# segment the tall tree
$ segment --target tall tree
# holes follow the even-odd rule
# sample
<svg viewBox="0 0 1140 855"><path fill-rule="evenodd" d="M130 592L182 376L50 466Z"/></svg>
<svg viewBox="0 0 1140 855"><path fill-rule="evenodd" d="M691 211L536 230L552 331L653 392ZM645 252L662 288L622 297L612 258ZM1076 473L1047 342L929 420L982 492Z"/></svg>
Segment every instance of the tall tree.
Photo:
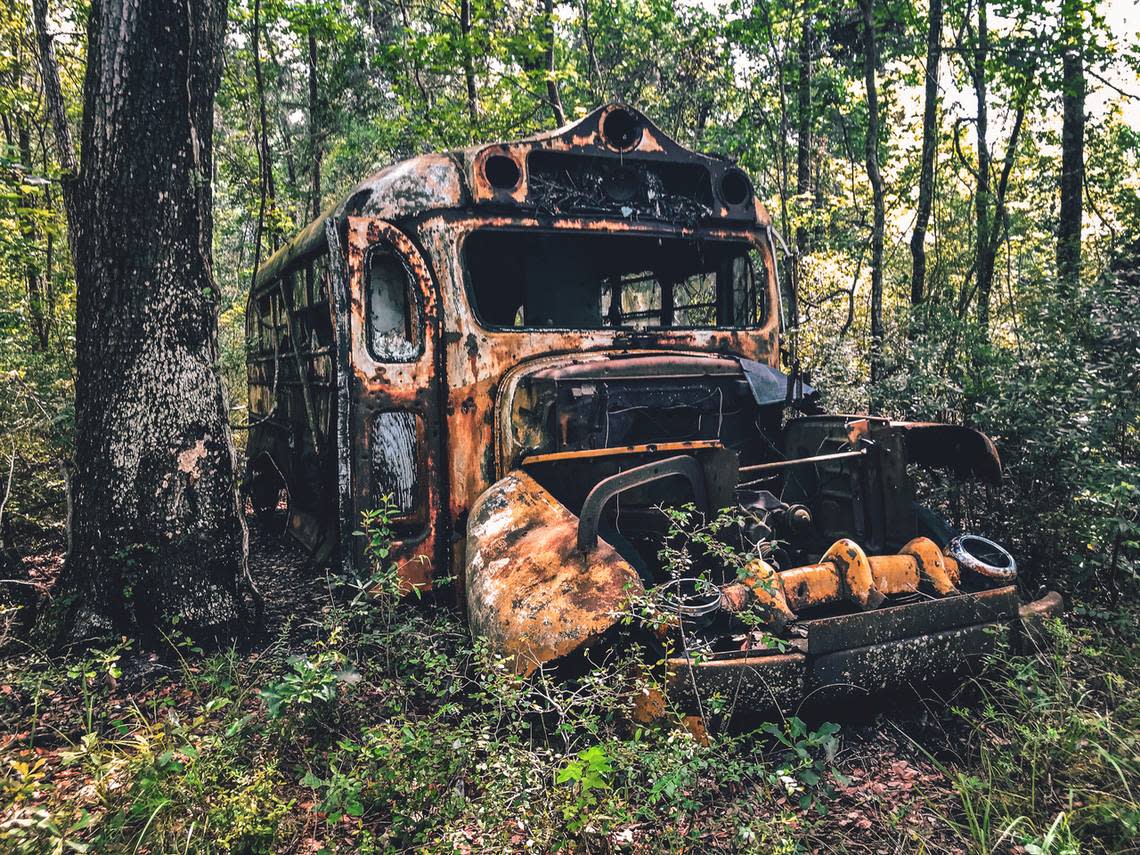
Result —
<svg viewBox="0 0 1140 855"><path fill-rule="evenodd" d="M267 216L275 223L276 196L273 169L272 154L269 141L265 86L260 49L262 35L261 0L254 0L251 37L252 57L258 112L257 118L256 143L259 171L259 207L255 235L253 272L261 265L263 240L265 235ZM277 229L272 227L268 230L271 246L276 247Z"/></svg>
<svg viewBox="0 0 1140 855"><path fill-rule="evenodd" d="M1084 184L1085 88L1084 59L1083 0L1064 0L1061 13L1062 85L1063 116L1062 133L1062 159L1060 179L1060 204L1056 254L1058 274L1063 286L1070 291L1080 277L1081 257L1082 204Z"/></svg>
<svg viewBox="0 0 1140 855"><path fill-rule="evenodd" d="M991 41L986 0L979 0L975 30L966 22L966 27L974 41L969 48L959 39L958 46L960 55L971 57L966 69L973 85L977 112L975 120L977 157L975 165L971 165L963 153L957 123L954 132L954 147L959 160L975 179L974 203L975 225L974 264L972 270L975 283L977 325L983 337L988 336L992 293L998 249L1009 228L1007 197L1012 173L1025 120L1037 83L1036 72L1039 60L1039 38L1030 30L999 45L1005 61L1001 67L1005 84L1011 90L1008 106L1013 111L1013 124L1007 140L996 187L993 174L995 159L989 138L989 86ZM972 297L968 275L959 298L959 316L964 317ZM984 351L976 350L974 355L981 357Z"/></svg>
<svg viewBox="0 0 1140 855"><path fill-rule="evenodd" d="M878 48L875 29L874 0L860 0L863 23L864 55L864 70L867 104L867 121L865 145L867 175L872 188L873 204L873 220L871 241L870 372L871 387L870 408L872 413L877 411L876 385L883 377L883 344L884 332L882 312L883 290L883 258L885 223L885 208L883 184L879 162L879 145L880 123L876 74L878 63Z"/></svg>
<svg viewBox="0 0 1140 855"><path fill-rule="evenodd" d="M310 197L309 214L312 219L316 219L321 213L321 176L322 154L320 139L320 114L318 72L318 56L315 26L311 21L307 34L308 106L309 141L311 158L310 175Z"/></svg>
<svg viewBox="0 0 1140 855"><path fill-rule="evenodd" d="M813 0L804 0L799 45L799 76L797 92L797 195L800 207L807 207L811 188L812 108L812 70L814 39L815 33L813 11L811 7ZM797 261L808 252L808 229L801 221L796 230Z"/></svg>
<svg viewBox="0 0 1140 855"><path fill-rule="evenodd" d="M78 168L75 157L70 124L67 117L58 70L54 41L49 30L47 0L33 0L33 12L39 49L39 56L45 95L57 146L57 154L64 177L64 188L75 179ZM78 222L79 212L70 207L77 194L65 190L63 199L69 221ZM73 230L69 230L68 235L74 257Z"/></svg>
<svg viewBox="0 0 1140 855"><path fill-rule="evenodd" d="M218 292L211 273L213 108L226 15L226 0L93 0L90 9L79 171L66 186L77 283L76 362L76 438L71 549L59 585L71 631L112 630L156 643L165 624L177 615L190 630L203 636L245 619L246 532L237 497L234 452L226 402L216 368ZM41 41L49 40L45 15L37 15Z"/></svg>
<svg viewBox="0 0 1140 855"><path fill-rule="evenodd" d="M472 37L473 28L471 0L461 0L460 12L461 50L464 72L468 117L473 130L478 127L479 119L478 97L473 57L473 50Z"/></svg>
<svg viewBox="0 0 1140 855"><path fill-rule="evenodd" d="M54 313L54 297L51 276L43 274L32 252L28 251L25 269L28 311L30 326L39 350L47 351ZM37 193L29 187L21 191L20 232L30 248L39 243L40 231L36 221ZM33 162L31 147L31 138L27 120L18 115L15 120L18 151L21 163L25 170L30 170Z"/></svg>
<svg viewBox="0 0 1140 855"><path fill-rule="evenodd" d="M915 307L922 302L925 294L926 260L925 242L934 198L934 170L939 132L938 117L938 98L943 9L942 0L930 0L928 24L924 95L923 140L920 165L919 194L914 227L910 243L912 258L911 285L911 302Z"/></svg>
<svg viewBox="0 0 1140 855"><path fill-rule="evenodd" d="M975 194L976 241L975 250L975 273L977 284L977 322L983 333L988 330L994 259L989 250L991 239L991 156L988 138L987 62L989 49L989 37L987 0L978 0L977 22L972 71L972 80L975 92L977 162Z"/></svg>
<svg viewBox="0 0 1140 855"><path fill-rule="evenodd" d="M544 53L544 67L548 100L556 125L560 127L565 124L566 118L555 73L555 44L556 38L554 24L553 0L540 0L540 32Z"/></svg>

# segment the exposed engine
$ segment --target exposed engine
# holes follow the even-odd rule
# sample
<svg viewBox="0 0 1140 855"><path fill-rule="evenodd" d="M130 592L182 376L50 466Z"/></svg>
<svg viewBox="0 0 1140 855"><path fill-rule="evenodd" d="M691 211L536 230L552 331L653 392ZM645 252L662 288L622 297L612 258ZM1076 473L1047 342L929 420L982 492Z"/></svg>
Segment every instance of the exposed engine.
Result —
<svg viewBox="0 0 1140 855"><path fill-rule="evenodd" d="M998 465L988 440L966 429L856 417L806 415L783 421L789 405L811 411L810 387L794 387L776 370L732 358L681 355L641 356L574 362L532 372L519 382L512 406L522 469L538 488L568 512L577 551L587 557L602 545L616 554L664 616L662 635L689 652L727 653L769 643L773 635L794 639L798 620L958 594L1006 583L1017 573L1013 558L996 544L977 537L957 539L939 517L916 506L907 464L969 461L974 473L989 476Z"/></svg>

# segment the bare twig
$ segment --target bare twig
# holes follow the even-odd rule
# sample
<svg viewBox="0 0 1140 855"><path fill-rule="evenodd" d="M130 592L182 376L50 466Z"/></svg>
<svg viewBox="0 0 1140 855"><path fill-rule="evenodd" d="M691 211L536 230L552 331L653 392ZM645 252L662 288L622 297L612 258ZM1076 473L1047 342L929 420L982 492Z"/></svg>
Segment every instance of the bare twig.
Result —
<svg viewBox="0 0 1140 855"><path fill-rule="evenodd" d="M9 456L9 467L4 494L0 501L0 532L2 532L2 526L5 509L10 496L14 473L14 470L17 456L14 448ZM4 538L0 533L0 542Z"/></svg>

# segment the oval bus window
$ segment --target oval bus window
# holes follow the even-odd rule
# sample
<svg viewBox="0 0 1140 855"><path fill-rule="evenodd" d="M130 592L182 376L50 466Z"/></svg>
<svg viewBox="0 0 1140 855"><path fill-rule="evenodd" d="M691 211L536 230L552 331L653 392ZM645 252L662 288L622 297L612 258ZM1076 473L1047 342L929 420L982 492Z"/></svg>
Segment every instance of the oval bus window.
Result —
<svg viewBox="0 0 1140 855"><path fill-rule="evenodd" d="M421 352L420 315L417 291L406 266L396 254L386 249L373 250L369 257L367 277L367 331L369 348L377 361L394 362L413 362Z"/></svg>

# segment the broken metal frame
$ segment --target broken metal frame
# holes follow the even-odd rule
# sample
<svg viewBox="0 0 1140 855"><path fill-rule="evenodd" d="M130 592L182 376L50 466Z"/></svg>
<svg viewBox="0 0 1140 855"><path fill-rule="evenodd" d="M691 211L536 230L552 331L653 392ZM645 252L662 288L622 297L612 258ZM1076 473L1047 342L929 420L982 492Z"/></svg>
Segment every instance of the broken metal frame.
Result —
<svg viewBox="0 0 1140 855"><path fill-rule="evenodd" d="M686 455L680 455L663 460L647 463L626 470L599 481L588 494L579 513L577 544L580 551L587 552L597 546L599 521L603 508L609 500L625 491L671 477L682 476L688 481L693 491L695 504L703 511L709 510L704 470L696 458Z"/></svg>

